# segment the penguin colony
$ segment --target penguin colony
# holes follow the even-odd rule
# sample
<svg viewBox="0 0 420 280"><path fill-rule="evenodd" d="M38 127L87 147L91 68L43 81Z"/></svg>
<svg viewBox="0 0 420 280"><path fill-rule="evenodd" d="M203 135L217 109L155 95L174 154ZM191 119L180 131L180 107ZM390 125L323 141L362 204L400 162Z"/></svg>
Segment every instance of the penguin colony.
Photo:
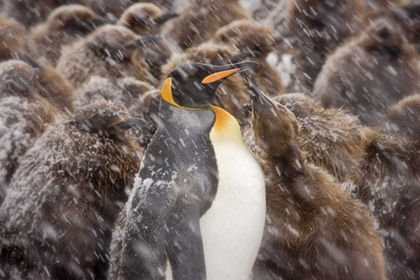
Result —
<svg viewBox="0 0 420 280"><path fill-rule="evenodd" d="M268 1L208 0L147 1L129 0L2 0L0 7L0 279L255 279L344 279L420 279L420 120L420 2L416 0L272 0Z"/></svg>

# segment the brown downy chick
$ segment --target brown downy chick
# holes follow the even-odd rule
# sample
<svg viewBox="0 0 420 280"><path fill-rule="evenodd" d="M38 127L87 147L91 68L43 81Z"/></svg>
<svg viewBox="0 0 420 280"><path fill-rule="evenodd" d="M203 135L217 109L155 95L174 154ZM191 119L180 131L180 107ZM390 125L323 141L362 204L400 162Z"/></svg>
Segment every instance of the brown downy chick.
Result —
<svg viewBox="0 0 420 280"><path fill-rule="evenodd" d="M27 48L26 43L27 31L24 26L13 19L9 18L5 14L0 14L0 61L5 61L11 59L18 59L19 55L26 52Z"/></svg>
<svg viewBox="0 0 420 280"><path fill-rule="evenodd" d="M73 104L76 98L75 92L73 87L70 82L63 77L56 69L51 66L47 65L42 65L39 69L39 73L37 81L37 86L39 89L41 95L48 100L51 105L63 112L69 113L74 111L74 107Z"/></svg>
<svg viewBox="0 0 420 280"><path fill-rule="evenodd" d="M293 44L291 49L287 43L281 44L279 47L294 53L294 61L297 67L296 72L296 77L301 86L301 91L306 93L311 92L316 79L325 61L328 54L333 53L338 46L347 38L356 34L361 29L362 14L364 13L365 5L363 0L299 0L295 1L290 1L286 23L286 31L291 38L287 42Z"/></svg>
<svg viewBox="0 0 420 280"><path fill-rule="evenodd" d="M22 157L28 149L32 147L38 137L40 137L48 125L54 121L55 115L55 111L45 99L41 97L35 85L36 81L36 70L24 62L15 60L8 60L10 61L0 63L0 140L2 144L0 146L0 205L1 205L11 178L18 166Z"/></svg>
<svg viewBox="0 0 420 280"><path fill-rule="evenodd" d="M132 77L144 81L149 82L154 79L148 70L148 68L141 55L136 55L140 47L157 40L159 37L143 37L138 36L125 27L113 25L107 25L98 29L87 37L73 44L62 49L62 54L57 64L56 68L76 89L89 80L91 76L96 75L113 80L123 77Z"/></svg>
<svg viewBox="0 0 420 280"><path fill-rule="evenodd" d="M403 138L399 135L384 135L373 131L367 138L364 148L365 153L360 162L360 166L351 173L350 185L356 189L356 196L370 207L379 225L379 231L384 239L388 270L390 275L389 279L396 280L417 279L420 274L419 268L420 260L420 246L418 229L420 225L419 215L420 207L418 200L420 193L418 176L420 163L418 159L420 155L418 140Z"/></svg>
<svg viewBox="0 0 420 280"><path fill-rule="evenodd" d="M370 22L382 18L388 20L393 25L397 25L401 27L401 32L404 34L408 41L416 47L419 53L418 45L420 44L420 2L416 1L401 1L401 5L392 5L390 4L385 7L381 9L375 10L369 13L365 17L365 21Z"/></svg>
<svg viewBox="0 0 420 280"><path fill-rule="evenodd" d="M396 133L402 133L406 135L414 137L420 134L420 121L419 123L420 115L420 95L416 94L405 98L395 105L388 110L387 114L389 125L387 126L388 130L392 131Z"/></svg>
<svg viewBox="0 0 420 280"><path fill-rule="evenodd" d="M1 266L6 278L39 279L105 279L108 261L107 254L109 248L112 228L121 208L127 200L127 193L133 183L134 177L139 168L139 147L126 132L135 122L123 107L110 102L99 101L77 112L74 117L64 116L48 129L26 154L11 182L11 190L0 209L0 244L2 251Z"/></svg>
<svg viewBox="0 0 420 280"><path fill-rule="evenodd" d="M197 45L210 39L218 29L236 20L245 19L251 19L251 15L241 6L238 0L228 0L224 1L214 0L194 0L181 10L180 16L172 21L172 23L166 35L169 36L184 50Z"/></svg>
<svg viewBox="0 0 420 280"><path fill-rule="evenodd" d="M349 169L353 167L356 163L356 159L360 154L360 143L362 139L362 127L357 118L339 109L330 108L326 109L315 103L313 99L303 94L297 93L278 96L273 100L278 102L291 111L295 116L299 125L299 133L296 139L306 161L317 166L324 168L340 182L344 181Z"/></svg>
<svg viewBox="0 0 420 280"><path fill-rule="evenodd" d="M105 22L96 15L93 11L86 7L79 5L66 5L55 9L48 17L45 23L39 25L31 31L31 39L35 44L35 48L38 56L47 60L51 65L55 66L61 53L61 47L69 44L91 33L94 29Z"/></svg>
<svg viewBox="0 0 420 280"><path fill-rule="evenodd" d="M74 108L73 107L73 103L75 99L74 90L72 85L54 68L48 63L44 63L36 58L32 57L31 53L27 52L18 54L18 59L27 63L37 70L38 73L35 85L39 91L40 95L47 99L49 103L55 107L63 112L72 112Z"/></svg>
<svg viewBox="0 0 420 280"><path fill-rule="evenodd" d="M154 4L150 3L136 3L126 9L119 19L117 24L124 26L130 29L137 34L142 36L147 35L153 34L157 34L161 32L162 25L171 19L178 16L178 14L170 12L164 13L163 10Z"/></svg>
<svg viewBox="0 0 420 280"><path fill-rule="evenodd" d="M90 79L90 81L80 88L77 93L78 99L77 103L79 107L83 107L97 100L107 100L117 102L124 106L132 117L135 117L144 120L130 130L129 132L142 147L146 147L150 141L156 129L156 124L152 114L158 114L158 106L154 106L154 104L150 98L149 93L154 90L154 87L147 83L131 78L122 78L118 79L114 82L104 78L95 76ZM159 95L158 93L155 102L159 103Z"/></svg>
<svg viewBox="0 0 420 280"><path fill-rule="evenodd" d="M393 6L403 4L407 4L414 1L410 0L367 0L366 3L367 8L372 11L375 12L382 8L389 8Z"/></svg>
<svg viewBox="0 0 420 280"><path fill-rule="evenodd" d="M292 113L284 106L270 99L253 86L253 112L252 123L256 140L260 148L256 149L266 176L267 217L265 234L261 250L254 269L254 279L338 279L342 280L365 279L386 279L383 255L379 234L375 230L373 220L366 210L321 169L305 163L297 141L298 129L298 122Z"/></svg>
<svg viewBox="0 0 420 280"><path fill-rule="evenodd" d="M31 27L40 22L43 22L53 10L60 6L70 4L77 4L86 5L91 0L4 0L3 10L10 16L14 18L18 21L23 24L27 27Z"/></svg>
<svg viewBox="0 0 420 280"><path fill-rule="evenodd" d="M387 20L379 19L373 23L365 33L340 47L328 60L324 66L315 84L313 94L315 99L325 107L342 108L357 116L363 124L373 125L381 125L386 119L386 109L403 98L419 91L420 87L420 70L419 65L420 57L406 40L398 26L392 26Z"/></svg>
<svg viewBox="0 0 420 280"><path fill-rule="evenodd" d="M117 24L127 27L139 35L144 36L160 34L161 33L161 29L166 22L171 19L178 16L178 14L170 12L164 13L160 8L153 4L149 3L137 3L128 8L123 14ZM159 79L161 75L161 67L165 64L172 54L172 51L164 38L152 44L148 47L143 48L141 54L144 60L148 65L153 76L157 79Z"/></svg>
<svg viewBox="0 0 420 280"><path fill-rule="evenodd" d="M162 78L165 78L170 71L185 62L199 62L207 64L220 65L229 63L237 57L238 53L235 49L227 45L208 42L196 47L188 49L188 50L181 54L174 54L168 62L167 64L162 67ZM216 92L214 105L222 107L234 116L242 126L248 123L246 112L243 109L243 105L249 101L249 98L247 92L247 88L242 78L238 74L230 77L219 86Z"/></svg>
<svg viewBox="0 0 420 280"><path fill-rule="evenodd" d="M74 98L73 89L70 83L63 78L54 68L46 63L42 63L36 53L32 48L33 45L31 40L27 37L27 32L24 26L12 19L9 19L3 15L0 15L0 61L6 61L12 59L16 59L24 61L39 71L35 83L41 95L49 101L55 107L63 111L72 111Z"/></svg>
<svg viewBox="0 0 420 280"><path fill-rule="evenodd" d="M356 196L371 209L379 225L379 231L384 239L385 247L385 255L387 259L387 266L391 280L399 280L418 279L420 275L420 191L420 129L419 117L420 113L420 95L414 95L404 99L389 110L388 117L390 121L386 130L379 131L368 128L362 145L363 153L359 160L358 166L349 172L349 185L355 189Z"/></svg>
<svg viewBox="0 0 420 280"><path fill-rule="evenodd" d="M118 18L131 6L139 2L147 2L152 3L160 7L164 8L168 10L173 10L177 4L178 0L90 0L90 6L94 11L100 15L111 15L116 18Z"/></svg>
<svg viewBox="0 0 420 280"><path fill-rule="evenodd" d="M252 70L252 75L255 80L261 87L262 91L272 96L285 93L285 88L283 87L280 74L267 62L267 57L270 52L273 51L273 46L275 43L275 39L270 27L250 20L239 20L233 22L230 24L219 29L216 33L213 39L216 43L222 43L233 46L236 49L242 54L252 58L252 60L259 63L259 67Z"/></svg>

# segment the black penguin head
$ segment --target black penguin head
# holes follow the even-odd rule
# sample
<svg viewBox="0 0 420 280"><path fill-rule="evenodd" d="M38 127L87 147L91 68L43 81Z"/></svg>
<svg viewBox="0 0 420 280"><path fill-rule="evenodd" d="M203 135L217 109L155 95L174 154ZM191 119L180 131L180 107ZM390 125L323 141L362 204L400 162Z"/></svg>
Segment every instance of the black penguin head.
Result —
<svg viewBox="0 0 420 280"><path fill-rule="evenodd" d="M167 102L177 107L194 108L206 107L210 105L218 87L224 80L233 75L252 67L258 66L258 63L250 61L235 64L221 65L214 65L199 63L186 63L181 65L170 72L162 87L161 96Z"/></svg>

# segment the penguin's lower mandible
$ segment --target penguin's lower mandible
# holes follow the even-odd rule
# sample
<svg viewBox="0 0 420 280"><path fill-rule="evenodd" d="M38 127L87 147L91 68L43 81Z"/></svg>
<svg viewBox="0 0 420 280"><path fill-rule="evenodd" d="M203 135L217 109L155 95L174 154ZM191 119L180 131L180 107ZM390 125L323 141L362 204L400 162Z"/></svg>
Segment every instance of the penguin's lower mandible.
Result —
<svg viewBox="0 0 420 280"><path fill-rule="evenodd" d="M207 279L214 280L235 279L240 280L249 279L261 244L266 214L265 182L262 170L257 160L244 143L238 123L234 117L222 108L211 105L217 87L230 76L258 65L255 61L226 65L211 65L199 63L186 63L170 72L161 89L160 119L157 130L145 153L135 185L130 198L126 205L126 218L120 234L121 251L112 253L121 254L116 264L118 279Z"/></svg>

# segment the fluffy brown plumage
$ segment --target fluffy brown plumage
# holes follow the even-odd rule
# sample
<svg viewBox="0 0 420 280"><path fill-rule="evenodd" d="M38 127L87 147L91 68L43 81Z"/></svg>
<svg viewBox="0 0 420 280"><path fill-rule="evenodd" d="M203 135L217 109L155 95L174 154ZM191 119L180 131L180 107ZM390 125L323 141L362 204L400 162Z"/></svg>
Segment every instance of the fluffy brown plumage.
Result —
<svg viewBox="0 0 420 280"><path fill-rule="evenodd" d="M222 43L230 45L239 51L239 55L244 54L250 57L254 61L259 62L259 67L251 70L251 74L262 90L264 92L271 96L278 95L285 93L285 88L283 87L280 74L267 62L267 56L272 51L275 40L271 27L249 20L237 20L219 29L213 38L216 43Z"/></svg>
<svg viewBox="0 0 420 280"><path fill-rule="evenodd" d="M5 61L13 58L17 58L21 54L26 52L26 41L27 31L24 26L13 19L9 18L4 14L0 14L0 61Z"/></svg>
<svg viewBox="0 0 420 280"><path fill-rule="evenodd" d="M177 0L145 0L147 1L141 0L90 0L90 5L93 10L97 13L101 15L111 14L117 18L121 16L129 7L138 2L148 2L153 3L159 6L168 10L172 10L177 4Z"/></svg>
<svg viewBox="0 0 420 280"><path fill-rule="evenodd" d="M39 65L38 71L39 70L37 82L37 86L39 89L41 95L49 101L51 105L64 112L72 112L74 108L73 104L76 98L73 86L54 68L48 65Z"/></svg>
<svg viewBox="0 0 420 280"><path fill-rule="evenodd" d="M367 0L366 3L367 6L369 10L376 11L379 9L384 8L389 8L396 5L402 4L406 4L410 2L412 2L412 0Z"/></svg>
<svg viewBox="0 0 420 280"><path fill-rule="evenodd" d="M69 44L91 33L95 28L101 24L100 18L91 10L89 8L79 5L66 5L56 9L50 14L45 23L39 25L31 31L31 40L35 43L34 47L39 57L47 60L51 65L55 66L61 53L61 47Z"/></svg>
<svg viewBox="0 0 420 280"><path fill-rule="evenodd" d="M419 123L420 115L420 95L416 94L405 98L395 105L388 110L387 115L389 123L387 127L388 129L397 133L401 133L415 137L416 135L420 135L420 121Z"/></svg>
<svg viewBox="0 0 420 280"><path fill-rule="evenodd" d="M360 30L362 17L365 7L363 0L299 0L295 1L289 1L289 8L286 23L288 36L292 37L289 43L292 42L293 47L290 52L294 55L294 61L297 65L296 76L301 91L306 93L311 91L314 83L320 70L326 59L326 56L331 53L348 37L354 35ZM291 50L286 43L279 46L284 50ZM295 86L296 83L290 85Z"/></svg>
<svg viewBox="0 0 420 280"><path fill-rule="evenodd" d="M382 248L379 235L374 228L373 221L369 213L328 175L322 169L306 164L297 140L298 130L298 122L291 111L280 104L265 97L255 97L253 103L253 116L252 120L254 133L259 146L256 151L260 158L266 177L267 216L265 236L254 271L254 279L371 279L386 279Z"/></svg>
<svg viewBox="0 0 420 280"><path fill-rule="evenodd" d="M381 18L388 20L392 25L397 25L401 27L401 32L403 33L410 43L417 45L420 44L420 2L416 1L403 1L393 1L397 3L389 3L386 5L382 5L382 8L374 10L369 13L365 16L367 24L372 21Z"/></svg>
<svg viewBox="0 0 420 280"><path fill-rule="evenodd" d="M210 39L219 28L226 25L235 20L244 19L251 19L250 15L240 4L237 0L228 0L224 1L212 0L193 0L184 7L180 8L181 13L179 17L173 20L167 34L169 36L184 50L197 45Z"/></svg>
<svg viewBox="0 0 420 280"><path fill-rule="evenodd" d="M209 42L193 48L191 48L181 54L174 54L165 66L162 67L162 78L165 78L170 71L185 62L199 62L216 65L228 63L238 55L238 52L230 46ZM214 104L225 109L235 117L241 125L242 125L248 122L246 113L242 106L249 101L249 99L246 86L241 77L235 75L230 77L220 85L215 96Z"/></svg>
<svg viewBox="0 0 420 280"><path fill-rule="evenodd" d="M62 49L62 54L57 64L56 69L68 80L69 80L76 89L88 81L90 77L96 75L113 80L123 77L131 77L148 82L154 79L148 70L148 66L143 59L142 55L137 53L139 47L132 45L138 42L141 43L141 37L137 35L130 30L122 26L110 25L105 25L94 32L85 38L73 44Z"/></svg>
<svg viewBox="0 0 420 280"><path fill-rule="evenodd" d="M13 0L4 0L3 8L6 13L10 16L14 18L28 27L32 26L40 22L44 21L51 12L56 8L63 5L72 4L79 4L83 5L88 3L91 0L23 0L19 1Z"/></svg>
<svg viewBox="0 0 420 280"><path fill-rule="evenodd" d="M75 113L74 117L65 116L52 125L26 154L11 183L11 190L0 209L0 235L2 251L1 266L7 278L18 277L25 279L49 278L54 279L104 279L108 260L106 255L109 248L112 228L120 209L127 199L127 190L131 187L134 177L139 168L138 145L123 131L129 114L122 107L110 102L99 101Z"/></svg>
<svg viewBox="0 0 420 280"><path fill-rule="evenodd" d="M0 63L0 140L2 144L0 147L0 205L5 195L7 187L11 178L18 166L22 157L28 149L32 147L38 137L40 137L48 125L54 121L55 115L55 111L45 99L41 97L38 90L35 85L36 81L36 71L29 65L21 61L9 60L9 61Z"/></svg>
<svg viewBox="0 0 420 280"><path fill-rule="evenodd" d="M420 70L419 65L420 57L407 41L398 26L394 26L384 19L379 19L373 23L365 33L343 45L329 58L318 77L313 92L314 98L325 107L343 108L353 114L358 116L362 123L370 125L380 125L386 120L386 109L403 98L420 90Z"/></svg>
<svg viewBox="0 0 420 280"><path fill-rule="evenodd" d="M348 169L353 167L356 163L356 159L360 154L360 143L362 139L362 127L356 117L346 113L342 110L332 108L324 109L311 98L303 94L296 93L294 94L288 94L276 97L274 101L278 102L290 110L295 116L299 125L299 132L296 139L305 159L307 162L323 168L341 182L345 179Z"/></svg>
<svg viewBox="0 0 420 280"><path fill-rule="evenodd" d="M78 99L77 103L79 107L85 106L97 100L108 100L120 103L126 108L131 116L144 120L131 130L129 132L142 147L146 147L150 141L156 129L156 124L152 116L158 113L159 94L155 95L151 93L155 90L150 84L130 78L122 78L118 79L114 82L104 78L95 76L90 79L90 81L80 88L77 93ZM156 98L152 98L152 96L156 96Z"/></svg>
<svg viewBox="0 0 420 280"><path fill-rule="evenodd" d="M349 184L355 191L356 196L371 209L379 224L379 231L384 239L386 256L390 279L399 280L418 279L420 275L420 203L419 199L420 193L420 146L419 137L420 95L415 95L404 99L390 109L389 114L390 123L387 128L380 131L367 128L362 144L363 154L358 160L358 166L349 172Z"/></svg>
<svg viewBox="0 0 420 280"><path fill-rule="evenodd" d="M153 4L149 3L137 3L128 8L119 19L118 24L127 27L139 35L144 36L156 35L161 33L161 29L168 20L176 16L176 13L165 13L160 8ZM141 55L149 67L153 76L157 79L159 79L161 74L161 67L165 64L172 54L172 50L163 36L159 41L155 42L149 46L142 49Z"/></svg>
<svg viewBox="0 0 420 280"><path fill-rule="evenodd" d="M144 35L155 34L160 33L162 26L166 21L158 21L161 17L165 15L164 11L153 3L136 3L131 6L125 10L118 21L118 24L126 27L134 31L136 34L144 36Z"/></svg>

